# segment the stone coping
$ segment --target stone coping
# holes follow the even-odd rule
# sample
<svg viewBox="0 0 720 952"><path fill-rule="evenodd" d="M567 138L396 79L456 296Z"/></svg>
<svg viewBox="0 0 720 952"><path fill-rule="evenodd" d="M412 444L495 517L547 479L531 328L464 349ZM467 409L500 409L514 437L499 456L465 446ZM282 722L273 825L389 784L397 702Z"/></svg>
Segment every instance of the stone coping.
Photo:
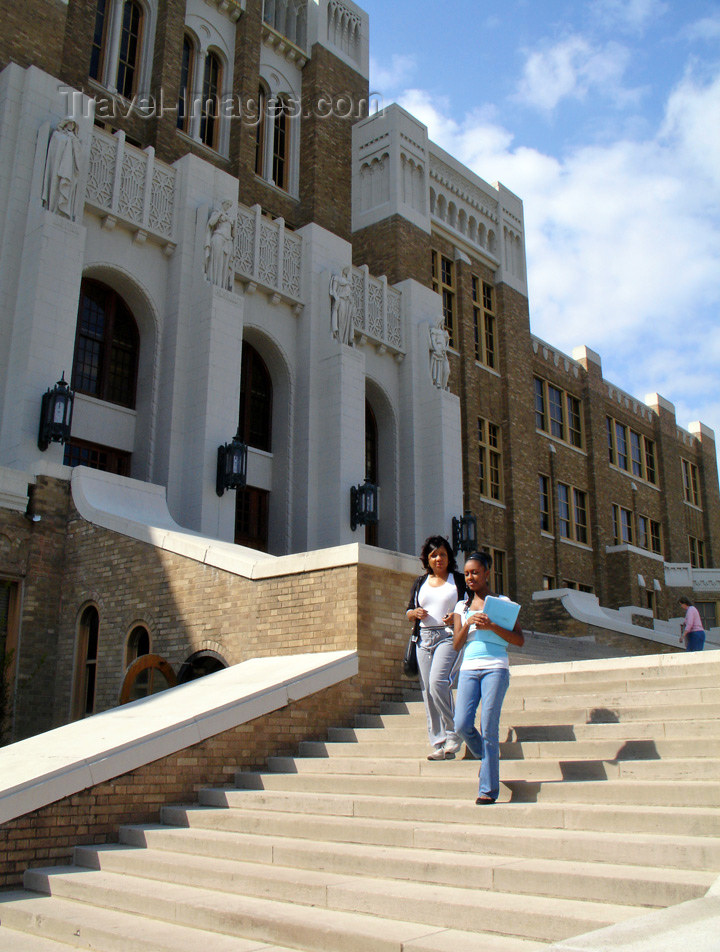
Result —
<svg viewBox="0 0 720 952"><path fill-rule="evenodd" d="M188 747L352 677L359 671L356 651L336 651L252 659L188 683L60 727L0 749L0 824Z"/></svg>
<svg viewBox="0 0 720 952"><path fill-rule="evenodd" d="M679 649L674 653L649 654L608 658L574 660L562 662L553 661L512 666L512 678L542 677L547 674L560 674L567 675L569 680L572 674L584 671L599 672L627 671L628 679L632 679L632 672L637 669L656 668L659 674L670 676L676 673L675 669L696 666L706 667L709 663L720 664L720 648L710 648L700 652L689 652Z"/></svg>
<svg viewBox="0 0 720 952"><path fill-rule="evenodd" d="M680 618L670 622L656 621L653 629L633 624L622 611L602 607L595 595L571 589L554 589L534 592L532 597L535 602L559 598L569 615L580 622L611 631L636 637L648 641L679 649L678 641L680 630ZM706 631L706 646L711 647L720 647L717 637L717 629L712 629L712 639Z"/></svg>
<svg viewBox="0 0 720 952"><path fill-rule="evenodd" d="M214 539L182 527L174 521L167 507L165 487L78 466L71 470L71 488L73 501L80 515L89 522L157 547L249 579L263 579L362 563L383 569L416 575L420 572L419 560L415 557L358 543L283 556L275 556L232 543Z"/></svg>

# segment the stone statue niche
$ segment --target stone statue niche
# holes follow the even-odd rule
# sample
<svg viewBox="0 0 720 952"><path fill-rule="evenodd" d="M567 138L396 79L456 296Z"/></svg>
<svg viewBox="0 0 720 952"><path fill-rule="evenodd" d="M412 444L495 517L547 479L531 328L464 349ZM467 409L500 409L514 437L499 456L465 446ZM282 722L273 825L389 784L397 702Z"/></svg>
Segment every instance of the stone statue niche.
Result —
<svg viewBox="0 0 720 952"><path fill-rule="evenodd" d="M207 279L213 285L228 291L232 290L234 278L233 260L234 256L235 220L236 216L234 203L230 200L224 200L221 207L212 210L209 216L206 228L204 247L204 271Z"/></svg>
<svg viewBox="0 0 720 952"><path fill-rule="evenodd" d="M350 266L346 266L340 273L336 273L331 276L329 286L329 292L331 303L331 325L332 335L342 343L353 347L354 341L354 335L352 297L352 272Z"/></svg>
<svg viewBox="0 0 720 952"><path fill-rule="evenodd" d="M51 135L46 158L42 187L42 204L51 212L74 222L76 216L76 201L82 155L82 145L79 135L79 127L76 120L69 116L60 121Z"/></svg>

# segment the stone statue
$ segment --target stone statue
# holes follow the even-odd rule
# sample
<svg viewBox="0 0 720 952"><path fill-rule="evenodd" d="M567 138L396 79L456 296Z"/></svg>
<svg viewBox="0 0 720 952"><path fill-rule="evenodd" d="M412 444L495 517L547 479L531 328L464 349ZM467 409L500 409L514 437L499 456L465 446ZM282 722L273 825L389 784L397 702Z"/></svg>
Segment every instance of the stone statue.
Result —
<svg viewBox="0 0 720 952"><path fill-rule="evenodd" d="M232 290L234 275L232 264L234 248L235 225L234 204L231 200L224 200L220 209L214 209L209 216L206 231L204 249L204 268L207 279L214 285L225 290Z"/></svg>
<svg viewBox="0 0 720 952"><path fill-rule="evenodd" d="M444 318L440 318L436 324L429 327L430 371L433 385L442 390L447 390L450 372L450 366L447 354L449 343L449 335L445 326Z"/></svg>
<svg viewBox="0 0 720 952"><path fill-rule="evenodd" d="M352 311L352 295L351 266L346 266L341 273L333 274L330 280L329 291L331 302L331 324L332 334L342 343L353 346L354 338L354 331Z"/></svg>
<svg viewBox="0 0 720 952"><path fill-rule="evenodd" d="M82 149L77 121L69 116L60 121L50 138L46 160L42 186L42 203L48 210L71 220L75 220L75 201L79 178Z"/></svg>

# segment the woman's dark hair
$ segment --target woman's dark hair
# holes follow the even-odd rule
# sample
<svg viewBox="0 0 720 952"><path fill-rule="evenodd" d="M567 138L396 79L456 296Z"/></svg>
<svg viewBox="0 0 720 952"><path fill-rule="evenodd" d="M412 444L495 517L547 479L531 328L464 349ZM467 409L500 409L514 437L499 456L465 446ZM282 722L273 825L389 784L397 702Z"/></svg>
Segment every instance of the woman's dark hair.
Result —
<svg viewBox="0 0 720 952"><path fill-rule="evenodd" d="M679 598L679 603L688 606L688 607L693 605L692 601L688 598L684 596Z"/></svg>
<svg viewBox="0 0 720 952"><path fill-rule="evenodd" d="M420 560L426 572L431 573L428 560L430 553L439 548L444 547L448 554L448 571L453 573L457 568L457 563L450 544L446 538L439 535L432 535L425 540L421 549Z"/></svg>
<svg viewBox="0 0 720 952"><path fill-rule="evenodd" d="M489 570L492 566L492 556L487 552L482 552L476 551L469 554L464 562L473 561L478 562L484 569ZM468 610L475 594L473 591L468 588L465 599L465 609Z"/></svg>

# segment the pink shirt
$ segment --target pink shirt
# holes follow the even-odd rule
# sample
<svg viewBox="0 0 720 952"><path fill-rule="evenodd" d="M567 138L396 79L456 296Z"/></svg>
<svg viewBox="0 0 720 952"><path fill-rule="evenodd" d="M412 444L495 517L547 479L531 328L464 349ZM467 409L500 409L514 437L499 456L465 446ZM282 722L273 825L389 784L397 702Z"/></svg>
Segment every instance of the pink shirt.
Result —
<svg viewBox="0 0 720 952"><path fill-rule="evenodd" d="M684 624L684 633L687 634L694 631L705 631L698 610L693 606L689 606L686 612Z"/></svg>

